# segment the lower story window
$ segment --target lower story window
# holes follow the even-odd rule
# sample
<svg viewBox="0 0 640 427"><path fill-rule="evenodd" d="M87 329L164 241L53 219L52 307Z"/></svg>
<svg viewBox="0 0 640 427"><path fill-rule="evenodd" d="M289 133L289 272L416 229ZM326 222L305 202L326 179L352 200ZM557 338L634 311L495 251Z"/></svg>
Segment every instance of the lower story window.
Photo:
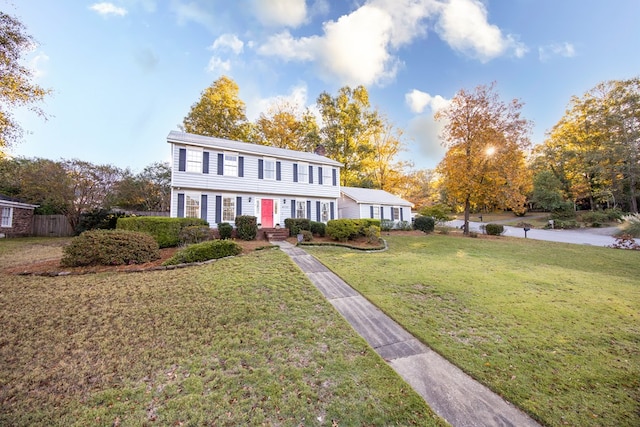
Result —
<svg viewBox="0 0 640 427"><path fill-rule="evenodd" d="M236 211L235 202L235 197L223 197L222 222L235 222Z"/></svg>
<svg viewBox="0 0 640 427"><path fill-rule="evenodd" d="M321 221L324 222L328 222L330 218L330 203L328 202L322 202L321 205Z"/></svg>
<svg viewBox="0 0 640 427"><path fill-rule="evenodd" d="M12 208L8 207L2 207L1 210L1 221L0 226L5 227L11 227L12 223Z"/></svg>
<svg viewBox="0 0 640 427"><path fill-rule="evenodd" d="M306 202L304 201L296 201L296 218L305 218Z"/></svg>
<svg viewBox="0 0 640 427"><path fill-rule="evenodd" d="M185 206L185 217L199 218L200 214L200 197L195 195L186 195Z"/></svg>
<svg viewBox="0 0 640 427"><path fill-rule="evenodd" d="M380 219L380 207L378 206L374 206L372 207L373 217L375 219Z"/></svg>
<svg viewBox="0 0 640 427"><path fill-rule="evenodd" d="M396 220L400 220L400 208L396 207L394 207L392 208L393 212L393 219Z"/></svg>

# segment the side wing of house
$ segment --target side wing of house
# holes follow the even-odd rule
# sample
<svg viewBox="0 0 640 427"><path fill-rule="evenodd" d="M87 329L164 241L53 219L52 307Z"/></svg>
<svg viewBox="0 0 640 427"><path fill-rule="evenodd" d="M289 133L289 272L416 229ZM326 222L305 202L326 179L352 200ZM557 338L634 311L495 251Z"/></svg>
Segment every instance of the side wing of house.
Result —
<svg viewBox="0 0 640 427"><path fill-rule="evenodd" d="M284 220L292 217L324 222L337 217L337 204L339 196L340 163L312 153L305 153L251 144L172 132L169 137L172 153L172 188L170 213L172 217L196 217L206 219L212 227L222 222L234 223L236 215L255 215L262 227L272 227L278 224L284 225Z"/></svg>
<svg viewBox="0 0 640 427"><path fill-rule="evenodd" d="M346 187L342 189L340 209L341 218L350 218L357 219L368 218L393 221L397 223L401 221L411 221L411 203L381 190L354 188Z"/></svg>
<svg viewBox="0 0 640 427"><path fill-rule="evenodd" d="M7 236L14 237L31 235L33 230L33 221L34 209L38 206L4 200L0 200L0 236Z"/></svg>

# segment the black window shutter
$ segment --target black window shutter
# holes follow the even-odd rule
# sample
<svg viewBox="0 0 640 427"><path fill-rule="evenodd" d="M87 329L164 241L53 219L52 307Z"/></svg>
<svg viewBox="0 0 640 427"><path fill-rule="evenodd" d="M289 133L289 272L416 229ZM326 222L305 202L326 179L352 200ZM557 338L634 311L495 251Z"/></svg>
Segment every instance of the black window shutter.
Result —
<svg viewBox="0 0 640 427"><path fill-rule="evenodd" d="M239 156L238 159L238 176L240 177L244 177L244 158L243 156Z"/></svg>
<svg viewBox="0 0 640 427"><path fill-rule="evenodd" d="M318 201L316 203L316 221L319 222L321 221L321 203L322 202Z"/></svg>
<svg viewBox="0 0 640 427"><path fill-rule="evenodd" d="M393 221L395 220L394 215L394 208L392 207L390 207L391 214L391 218L389 218Z"/></svg>
<svg viewBox="0 0 640 427"><path fill-rule="evenodd" d="M201 219L207 220L207 211L208 205L207 207L208 196L203 194L202 196L201 194Z"/></svg>
<svg viewBox="0 0 640 427"><path fill-rule="evenodd" d="M184 217L185 203L185 194L181 193L178 193L177 217L182 218Z"/></svg>
<svg viewBox="0 0 640 427"><path fill-rule="evenodd" d="M281 163L282 162L278 161L276 163L276 179L277 181L281 181Z"/></svg>
<svg viewBox="0 0 640 427"><path fill-rule="evenodd" d="M222 217L222 196L216 196L215 216L215 220L216 224L221 223Z"/></svg>
<svg viewBox="0 0 640 427"><path fill-rule="evenodd" d="M309 199L307 202L307 214L306 218L311 219L311 202Z"/></svg>
<svg viewBox="0 0 640 427"><path fill-rule="evenodd" d="M293 164L293 182L298 182L298 164Z"/></svg>
<svg viewBox="0 0 640 427"><path fill-rule="evenodd" d="M404 221L403 216L403 210L401 206L400 209L400 220L403 221Z"/></svg>
<svg viewBox="0 0 640 427"><path fill-rule="evenodd" d="M309 168L309 183L312 184L313 184L314 180L313 179L313 166L310 165Z"/></svg>
<svg viewBox="0 0 640 427"><path fill-rule="evenodd" d="M296 201L295 199L291 199L290 201L291 205L291 218L296 218Z"/></svg>
<svg viewBox="0 0 640 427"><path fill-rule="evenodd" d="M186 149L182 148L180 148L179 151L179 171L186 171Z"/></svg>
<svg viewBox="0 0 640 427"><path fill-rule="evenodd" d="M370 206L370 218L374 218L374 207L372 206Z"/></svg>
<svg viewBox="0 0 640 427"><path fill-rule="evenodd" d="M218 154L217 167L217 174L219 175L223 175L224 173L224 154L220 153Z"/></svg>
<svg viewBox="0 0 640 427"><path fill-rule="evenodd" d="M384 207L382 206L380 206L381 219L384 219Z"/></svg>
<svg viewBox="0 0 640 427"><path fill-rule="evenodd" d="M202 173L204 174L208 174L209 172L209 152L204 151L203 154Z"/></svg>
<svg viewBox="0 0 640 427"><path fill-rule="evenodd" d="M335 206L334 202L330 202L330 219L334 220L334 206Z"/></svg>
<svg viewBox="0 0 640 427"><path fill-rule="evenodd" d="M322 167L318 167L318 182L321 186L323 184Z"/></svg>
<svg viewBox="0 0 640 427"><path fill-rule="evenodd" d="M236 216L238 216L242 215L242 197L238 196L236 199Z"/></svg>
<svg viewBox="0 0 640 427"><path fill-rule="evenodd" d="M337 186L337 173L336 169L333 169L332 172L333 183L332 184L333 186Z"/></svg>
<svg viewBox="0 0 640 427"><path fill-rule="evenodd" d="M264 161L263 159L259 159L258 162L258 177L259 179L263 179L264 175L264 170L263 172L264 166Z"/></svg>

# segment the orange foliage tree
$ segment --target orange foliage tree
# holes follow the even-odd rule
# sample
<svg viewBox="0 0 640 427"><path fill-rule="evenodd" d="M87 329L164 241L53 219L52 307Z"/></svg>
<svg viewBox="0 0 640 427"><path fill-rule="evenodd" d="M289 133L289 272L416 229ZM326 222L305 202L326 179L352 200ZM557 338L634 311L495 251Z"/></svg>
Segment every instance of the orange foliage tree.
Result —
<svg viewBox="0 0 640 427"><path fill-rule="evenodd" d="M489 86L481 85L472 92L462 89L456 94L447 108L436 113L435 119L444 121L445 125L441 135L442 143L449 149L436 169L441 176L441 183L448 203L464 207L464 234L469 235L469 218L471 209L483 206L513 210L517 215L525 212L526 193L530 191L531 181L525 162L525 154L531 144L529 137L532 123L521 116L522 103L515 99L505 104L500 98L495 88L495 83Z"/></svg>

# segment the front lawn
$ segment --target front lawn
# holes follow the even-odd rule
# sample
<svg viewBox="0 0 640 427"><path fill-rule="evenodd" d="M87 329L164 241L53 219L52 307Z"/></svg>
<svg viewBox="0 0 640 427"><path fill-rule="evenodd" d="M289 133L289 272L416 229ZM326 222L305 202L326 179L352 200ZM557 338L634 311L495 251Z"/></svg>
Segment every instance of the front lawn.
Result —
<svg viewBox="0 0 640 427"><path fill-rule="evenodd" d="M437 235L395 236L391 233L387 238L390 250L379 253L364 253L337 248L305 248L417 337L479 380L547 425L558 426L638 426L640 422L640 252L520 239L501 238L490 240Z"/></svg>
<svg viewBox="0 0 640 427"><path fill-rule="evenodd" d="M278 250L264 250L202 266L176 270L139 273L106 273L61 277L16 276L0 274L0 425L24 426L271 425L444 425L425 404L336 312L287 257ZM0 239L0 268L40 257L59 257L60 245L43 239Z"/></svg>

